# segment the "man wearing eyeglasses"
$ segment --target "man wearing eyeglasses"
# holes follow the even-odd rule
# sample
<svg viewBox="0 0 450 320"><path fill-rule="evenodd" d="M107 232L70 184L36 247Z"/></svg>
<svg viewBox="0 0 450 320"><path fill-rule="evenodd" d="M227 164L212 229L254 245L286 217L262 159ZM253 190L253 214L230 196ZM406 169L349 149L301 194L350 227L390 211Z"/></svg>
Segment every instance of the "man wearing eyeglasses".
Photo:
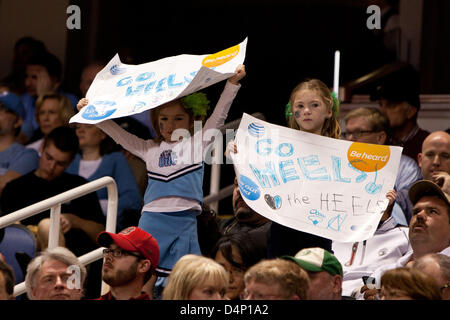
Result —
<svg viewBox="0 0 450 320"><path fill-rule="evenodd" d="M356 142L385 145L386 144L392 144L387 134L389 130L389 120L381 111L376 108L366 107L351 110L344 118L345 126L345 132L341 135L347 140ZM414 160L405 155L401 155L399 169L394 188L397 191L396 204L393 209L392 215L397 222L402 225L407 226L411 218L410 207L408 203L407 193L410 186L422 177L420 169Z"/></svg>
<svg viewBox="0 0 450 320"><path fill-rule="evenodd" d="M356 242L346 242L332 241L332 249L336 257L341 261L343 269L342 296L356 297L364 283L363 277L368 277L379 267L386 264L394 263L411 249L408 236L408 219L411 215L407 203L407 193L410 185L421 177L420 170L414 161L403 154L400 161L399 171L395 185L396 192L390 192L387 196L390 202L396 200L386 210L382 217L374 236L364 241ZM376 144L384 144L388 141L387 132L389 128L389 123L386 117L376 108L358 108L349 112L344 119L346 126L346 130L342 135L348 140L356 142Z"/></svg>
<svg viewBox="0 0 450 320"><path fill-rule="evenodd" d="M150 300L150 296L142 290L144 286L154 274L159 261L159 247L157 241L152 235L141 229L133 226L125 229L117 234L106 232L101 232L98 236L97 241L100 246L107 247L103 250L104 258L104 262L102 270L102 280L110 286L110 291L96 300Z"/></svg>

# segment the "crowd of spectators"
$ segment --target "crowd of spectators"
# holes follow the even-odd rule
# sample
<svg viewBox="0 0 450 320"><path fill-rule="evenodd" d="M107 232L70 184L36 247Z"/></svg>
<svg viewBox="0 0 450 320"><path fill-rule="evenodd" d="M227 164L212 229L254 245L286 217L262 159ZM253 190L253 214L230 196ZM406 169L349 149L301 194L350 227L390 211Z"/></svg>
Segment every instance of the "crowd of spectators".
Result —
<svg viewBox="0 0 450 320"><path fill-rule="evenodd" d="M403 153L394 189L388 196L390 204L384 213L374 235L362 242L344 243L333 241L330 249L328 241L323 247L302 246L300 241L291 242L290 254L282 254L282 250L274 251L270 230L275 227L271 221L249 207L241 196L237 178L234 183L231 217L225 219L204 206L202 214L198 216L198 235L201 253L184 255L175 264L170 273L159 273L160 249L157 239L137 226L147 184L147 170L143 161L124 149L96 126L84 124L69 125L69 120L77 111L76 106L80 98L84 97L95 76L104 66L105 62L95 61L87 65L81 73L79 97L62 89L62 67L57 57L50 53L42 42L26 36L16 43L13 72L0 81L0 217L104 176L115 178L119 193L117 229L113 232L104 232L107 201L106 188L61 205L58 248L49 248L50 210L17 222L27 227L37 243L35 256L29 258L25 267L27 296L21 298L33 300L93 299L104 300L141 300L274 299L291 300L394 299L450 299L450 133L443 131L427 132L416 124L420 105L418 82L414 70L409 69L377 87L371 98L380 103L380 108L357 108L347 114L341 138L357 142L403 146ZM148 112L135 117L115 119L119 126L142 139L151 139L155 135ZM4 257L0 255L0 300L14 299L15 272ZM103 246L103 264L99 261L85 267L77 257ZM163 291L154 291L157 278L165 278ZM101 295L99 291L101 280L108 284L109 290ZM0 233L0 242L9 240Z"/></svg>

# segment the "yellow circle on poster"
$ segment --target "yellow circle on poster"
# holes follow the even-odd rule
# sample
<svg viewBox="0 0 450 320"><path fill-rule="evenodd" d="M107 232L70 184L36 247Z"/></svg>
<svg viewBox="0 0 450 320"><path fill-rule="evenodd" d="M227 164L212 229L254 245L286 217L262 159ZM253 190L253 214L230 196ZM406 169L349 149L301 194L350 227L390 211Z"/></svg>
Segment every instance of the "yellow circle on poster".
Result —
<svg viewBox="0 0 450 320"><path fill-rule="evenodd" d="M216 53L209 55L203 59L202 64L204 66L209 68L218 66L223 64L229 61L235 57L238 53L240 48L239 49L239 45L235 45L237 46L234 46Z"/></svg>
<svg viewBox="0 0 450 320"><path fill-rule="evenodd" d="M390 150L389 146L384 145L370 144L355 142L350 145L348 150L347 155L348 160L353 167L362 171L367 172L372 172L381 170L389 161L390 155Z"/></svg>

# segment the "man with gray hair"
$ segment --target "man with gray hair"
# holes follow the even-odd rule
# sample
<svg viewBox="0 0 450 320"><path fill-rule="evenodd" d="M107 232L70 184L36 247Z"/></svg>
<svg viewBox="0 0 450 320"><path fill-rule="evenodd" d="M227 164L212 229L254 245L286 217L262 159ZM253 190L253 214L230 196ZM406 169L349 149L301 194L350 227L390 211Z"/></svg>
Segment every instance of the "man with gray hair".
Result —
<svg viewBox="0 0 450 320"><path fill-rule="evenodd" d="M441 288L442 300L450 300L450 257L443 254L435 253L431 253L423 256L413 263L413 267L422 271L428 274L434 278Z"/></svg>
<svg viewBox="0 0 450 320"><path fill-rule="evenodd" d="M254 265L247 270L244 276L245 288L241 299L250 300L307 300L310 285L310 281L308 275L305 270L300 267L295 262L279 258L273 259L264 259Z"/></svg>
<svg viewBox="0 0 450 320"><path fill-rule="evenodd" d="M83 293L83 287L86 277L87 272L85 267L71 251L63 247L55 247L57 248L47 249L29 263L26 275L25 282L28 298L31 300L81 300Z"/></svg>

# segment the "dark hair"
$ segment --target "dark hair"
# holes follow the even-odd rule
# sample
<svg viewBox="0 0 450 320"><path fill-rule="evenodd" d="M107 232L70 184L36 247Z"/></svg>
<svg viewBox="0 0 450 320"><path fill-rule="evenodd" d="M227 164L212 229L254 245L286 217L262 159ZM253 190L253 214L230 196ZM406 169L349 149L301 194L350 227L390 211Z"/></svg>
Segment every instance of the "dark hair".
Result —
<svg viewBox="0 0 450 320"><path fill-rule="evenodd" d="M79 146L78 138L73 129L67 126L62 126L54 129L44 138L43 147L44 150L48 144L53 143L54 146L61 151L71 153L71 158L73 159L78 150Z"/></svg>
<svg viewBox="0 0 450 320"><path fill-rule="evenodd" d="M420 73L411 65L405 65L404 67L397 71L390 74L381 80L377 87L371 92L370 97L372 101L383 99L393 102L399 103L405 101L410 105L414 107L419 111L421 106L420 99Z"/></svg>
<svg viewBox="0 0 450 320"><path fill-rule="evenodd" d="M14 290L15 279L14 276L14 272L11 266L9 265L1 259L0 260L0 272L3 274L5 283L5 287L7 294L12 295Z"/></svg>
<svg viewBox="0 0 450 320"><path fill-rule="evenodd" d="M208 204L203 203L201 213L197 217L197 222L198 240L200 248L202 255L209 257L216 244L222 235L219 227L217 215L215 211L210 208Z"/></svg>
<svg viewBox="0 0 450 320"><path fill-rule="evenodd" d="M106 154L109 154L113 152L117 152L122 150L122 147L118 144L110 137L107 135L105 135L105 139L103 139L100 143L99 147L100 155L102 156Z"/></svg>
<svg viewBox="0 0 450 320"><path fill-rule="evenodd" d="M14 49L17 50L20 46L24 45L28 45L29 46L36 52L42 52L46 51L46 49L45 44L41 41L29 36L25 36L17 40L15 44Z"/></svg>
<svg viewBox="0 0 450 320"><path fill-rule="evenodd" d="M227 261L232 265L237 268L241 269L245 271L246 270L266 257L266 253L263 247L258 246L252 238L247 232L241 232L239 233L229 233L224 235L217 241L216 245L212 251L211 257L214 258L219 250ZM238 263L233 259L232 250L235 247L239 252L242 259L242 263Z"/></svg>
<svg viewBox="0 0 450 320"><path fill-rule="evenodd" d="M59 59L54 55L48 52L39 52L37 53L31 57L27 64L28 65L40 65L46 68L48 72L51 77L55 77L59 82L61 80L62 70L62 65Z"/></svg>

